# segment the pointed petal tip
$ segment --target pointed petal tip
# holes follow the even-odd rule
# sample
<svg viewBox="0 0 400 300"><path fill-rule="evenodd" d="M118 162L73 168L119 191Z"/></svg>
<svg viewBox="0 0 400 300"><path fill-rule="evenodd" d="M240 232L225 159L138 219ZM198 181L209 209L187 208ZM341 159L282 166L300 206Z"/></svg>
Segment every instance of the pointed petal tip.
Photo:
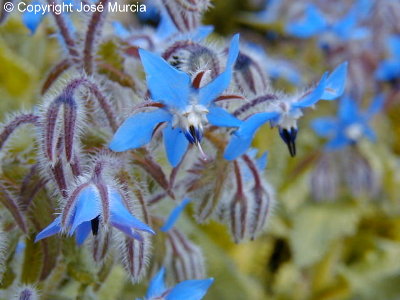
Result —
<svg viewBox="0 0 400 300"><path fill-rule="evenodd" d="M191 201L189 198L185 198L182 202L177 205L176 206L171 212L164 224L160 229L162 232L166 232L170 230L173 227L185 208L190 202Z"/></svg>

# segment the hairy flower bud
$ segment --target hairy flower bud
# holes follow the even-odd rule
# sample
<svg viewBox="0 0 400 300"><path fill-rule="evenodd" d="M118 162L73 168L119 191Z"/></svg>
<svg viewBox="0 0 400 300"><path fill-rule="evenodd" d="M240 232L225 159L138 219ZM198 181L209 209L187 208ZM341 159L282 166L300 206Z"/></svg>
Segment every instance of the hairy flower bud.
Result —
<svg viewBox="0 0 400 300"><path fill-rule="evenodd" d="M335 160L330 159L330 156L326 155L323 155L316 165L314 169L311 174L311 183L310 185L311 189L311 193L314 199L318 201L323 201L335 199L337 193L339 181L338 174L338 168Z"/></svg>
<svg viewBox="0 0 400 300"><path fill-rule="evenodd" d="M250 218L248 205L246 199L244 195L240 193L235 193L234 197L231 201L229 211L230 229L235 242L238 243L244 239L249 229L248 225Z"/></svg>
<svg viewBox="0 0 400 300"><path fill-rule="evenodd" d="M266 75L261 62L254 57L249 53L240 52L235 64L234 68L235 72L233 76L236 84L240 91L246 95L251 94L255 95L266 91L269 85L269 81Z"/></svg>
<svg viewBox="0 0 400 300"><path fill-rule="evenodd" d="M210 47L207 47L201 44L191 41L177 41L168 47L164 52L162 56L166 60L172 65L177 68L187 73L192 74L198 72L199 70L204 71L209 71L208 77L214 78L216 76L221 72L221 63L218 56L216 51ZM203 86L206 82L202 82L203 84L198 86L197 88Z"/></svg>
<svg viewBox="0 0 400 300"><path fill-rule="evenodd" d="M266 165L266 154L255 160L256 151L250 150L249 152L233 162L234 167L233 174L230 179L225 188L225 192L218 208L218 216L228 224L235 242L238 243L249 238L253 240L257 235L263 231L270 217L275 201L274 191L270 185L263 177L263 171Z"/></svg>
<svg viewBox="0 0 400 300"><path fill-rule="evenodd" d="M358 150L354 149L348 149L347 154L342 156L343 160L343 164L342 169L345 170L345 181L353 196L358 197L364 194L372 196L376 195L379 189L380 184L378 175L374 169L371 166L368 160Z"/></svg>
<svg viewBox="0 0 400 300"><path fill-rule="evenodd" d="M149 234L143 233L139 233L140 238L134 239L127 237L125 237L122 247L122 259L123 265L128 272L131 278L132 282L139 282L147 272L147 268L150 254L151 247L151 243Z"/></svg>
<svg viewBox="0 0 400 300"><path fill-rule="evenodd" d="M38 300L39 298L37 290L32 286L27 285L19 288L18 289L14 295L13 299L18 300Z"/></svg>
<svg viewBox="0 0 400 300"><path fill-rule="evenodd" d="M274 192L272 188L262 176L262 171L263 167L257 167L257 162L252 158L248 155L243 155L242 157L245 163L249 169L252 175L254 180L254 184L252 189L248 193L249 200L251 207L251 212L250 212L252 216L249 221L249 234L251 239L254 239L256 235L262 231L271 213L271 211L275 202L275 197Z"/></svg>
<svg viewBox="0 0 400 300"><path fill-rule="evenodd" d="M43 128L42 145L45 157L53 166L62 154L65 157L68 163L73 159L73 154L77 152L76 147L80 124L82 123L82 116L81 107L78 103L74 95L75 89L85 81L82 79L77 79L71 81L58 97L51 101L45 109L41 121Z"/></svg>
<svg viewBox="0 0 400 300"><path fill-rule="evenodd" d="M6 272L6 260L8 256L6 251L9 243L8 242L8 238L6 233L1 231L0 232L0 281L1 283L5 270Z"/></svg>
<svg viewBox="0 0 400 300"><path fill-rule="evenodd" d="M229 164L226 160L218 159L210 163L201 162L193 167L190 171L191 174L195 175L188 187L189 197L195 199L195 215L198 222L202 223L209 219L213 214L218 206L219 203L226 187L225 183L228 177L227 175L229 168Z"/></svg>
<svg viewBox="0 0 400 300"><path fill-rule="evenodd" d="M173 1L166 0L162 0L163 5L165 10L178 30L182 32L187 32L192 31L197 28L200 24L202 15L205 10L209 7L209 0L171 0Z"/></svg>
<svg viewBox="0 0 400 300"><path fill-rule="evenodd" d="M91 252L93 260L97 263L99 263L103 262L108 252L111 241L111 232L109 231L100 231L96 232L95 230L96 234L93 239Z"/></svg>
<svg viewBox="0 0 400 300"><path fill-rule="evenodd" d="M205 277L205 270L203 254L200 248L194 244L180 231L173 227L171 230L167 231L166 248L166 254L164 264L167 268L171 269L176 281L180 281L192 279L200 279Z"/></svg>

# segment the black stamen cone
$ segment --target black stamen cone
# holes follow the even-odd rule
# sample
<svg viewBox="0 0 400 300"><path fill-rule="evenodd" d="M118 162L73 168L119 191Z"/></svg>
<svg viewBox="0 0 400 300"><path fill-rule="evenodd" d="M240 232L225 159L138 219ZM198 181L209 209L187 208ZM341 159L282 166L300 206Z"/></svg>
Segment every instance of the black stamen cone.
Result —
<svg viewBox="0 0 400 300"><path fill-rule="evenodd" d="M193 125L190 125L188 131L185 131L185 135L188 140L191 144L195 144L200 143L200 142L202 138L202 132L194 127Z"/></svg>
<svg viewBox="0 0 400 300"><path fill-rule="evenodd" d="M99 216L95 217L95 218L91 220L91 227L92 233L95 237L98 233L99 225Z"/></svg>
<svg viewBox="0 0 400 300"><path fill-rule="evenodd" d="M287 144L290 155L293 157L296 155L296 144L295 144L297 133L297 129L291 127L290 132L289 130L280 128L279 131L281 137L286 144Z"/></svg>

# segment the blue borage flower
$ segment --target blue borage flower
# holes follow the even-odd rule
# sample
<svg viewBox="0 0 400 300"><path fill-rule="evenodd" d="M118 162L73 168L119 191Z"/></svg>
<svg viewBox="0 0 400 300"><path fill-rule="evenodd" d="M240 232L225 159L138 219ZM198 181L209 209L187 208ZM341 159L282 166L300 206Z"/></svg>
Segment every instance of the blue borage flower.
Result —
<svg viewBox="0 0 400 300"><path fill-rule="evenodd" d="M378 66L375 72L375 78L382 81L391 80L395 79L400 77L400 36L392 36L387 39L387 45L390 54L390 58L383 60Z"/></svg>
<svg viewBox="0 0 400 300"><path fill-rule="evenodd" d="M99 185L93 184L84 184L80 186L71 194L70 199L72 199L72 207L68 209L64 209L62 214L36 236L35 242L66 230L69 235L76 233L76 241L79 245L83 243L91 231L95 235L97 235L100 217L105 223L108 213L110 224L132 238L142 240L141 235L137 231L142 231L154 234L155 232L148 226L133 216L126 208L123 201L123 197L116 189L109 187L104 187L99 188ZM101 199L106 196L109 199ZM108 204L110 207L103 207Z"/></svg>
<svg viewBox="0 0 400 300"><path fill-rule="evenodd" d="M200 280L189 280L183 281L179 283L175 286L171 288L167 288L164 283L165 269L163 266L158 273L153 277L149 284L149 287L146 295L145 300L154 300L158 299L173 300L198 300L202 299L207 292L214 280L215 279L211 278Z"/></svg>
<svg viewBox="0 0 400 300"><path fill-rule="evenodd" d="M328 150L335 150L356 143L365 136L372 141L376 140L375 134L368 124L372 117L381 110L384 100L384 96L380 95L374 99L369 108L365 111L361 112L355 101L348 96L343 97L340 103L337 116L336 118L332 117L319 118L314 120L311 125L317 134L323 137L331 138L329 142L327 143L325 148Z"/></svg>
<svg viewBox="0 0 400 300"><path fill-rule="evenodd" d="M286 32L294 36L301 38L309 38L313 36L328 34L332 35L337 39L341 41L365 39L370 33L367 28L357 26L357 24L361 18L368 14L371 3L369 0L359 0L348 12L345 16L334 23L329 22L322 12L313 4L308 4L306 8L304 17L300 20L296 22L289 22L286 26ZM320 45L323 47L330 46L323 40Z"/></svg>
<svg viewBox="0 0 400 300"><path fill-rule="evenodd" d="M143 49L139 51L146 75L147 83L152 99L161 103L164 107L148 112L143 112L135 114L124 121L115 134L109 145L111 150L119 152L140 147L150 142L154 128L160 123L165 122L167 126L163 129L164 143L168 159L172 166L176 166L181 160L187 149L189 143L194 144L202 151L200 145L203 135L203 126L208 123L215 126L230 127L237 127L242 123L224 109L215 105L213 101L229 86L235 62L239 51L239 35L237 34L232 39L230 46L225 70L210 82L201 88L193 88L189 75L173 67L160 57Z"/></svg>
<svg viewBox="0 0 400 300"><path fill-rule="evenodd" d="M298 130L297 127L297 119L303 116L302 109L313 106L320 100L333 100L340 96L344 90L347 74L347 62L340 64L329 76L325 73L314 90L308 92L299 97L290 97L270 101L271 106L267 112L256 113L250 116L240 124L239 128L234 132L230 141L224 153L224 157L229 160L235 159L244 153L250 146L256 132L265 122L271 121L272 126L277 126L281 137L288 146L290 153L293 157L296 153L295 142Z"/></svg>

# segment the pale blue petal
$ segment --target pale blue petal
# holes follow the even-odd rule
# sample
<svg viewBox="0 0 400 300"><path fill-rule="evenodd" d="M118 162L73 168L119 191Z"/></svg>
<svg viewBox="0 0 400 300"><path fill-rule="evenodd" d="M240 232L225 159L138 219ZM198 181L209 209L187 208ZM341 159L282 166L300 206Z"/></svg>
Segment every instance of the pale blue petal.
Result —
<svg viewBox="0 0 400 300"><path fill-rule="evenodd" d="M261 171L265 170L266 167L268 163L268 152L266 151L257 159L256 160L256 164L258 169Z"/></svg>
<svg viewBox="0 0 400 300"><path fill-rule="evenodd" d="M377 70L375 71L375 75L376 79L381 80L391 80L400 77L400 60L390 59L392 60L385 60L381 62L378 66Z"/></svg>
<svg viewBox="0 0 400 300"><path fill-rule="evenodd" d="M279 113L260 113L253 115L243 122L239 129L234 132L224 154L224 158L228 160L232 160L243 154L250 146L256 132L261 125L270 120L279 116Z"/></svg>
<svg viewBox="0 0 400 300"><path fill-rule="evenodd" d="M41 11L35 14L34 12L29 12L27 11L22 14L22 20L24 24L31 32L33 34L35 33L37 28L41 22L44 16ZM41 2L35 1L30 4L35 5L41 4L39 3Z"/></svg>
<svg viewBox="0 0 400 300"><path fill-rule="evenodd" d="M213 106L209 109L209 113L207 114L207 118L209 123L215 126L224 127L238 127L241 125L242 121L238 119L221 107Z"/></svg>
<svg viewBox="0 0 400 300"><path fill-rule="evenodd" d="M189 142L180 128L172 128L172 125L169 123L166 127L163 132L164 138L164 144L168 160L173 167L177 166L181 161L183 156L187 150Z"/></svg>
<svg viewBox="0 0 400 300"><path fill-rule="evenodd" d="M312 121L311 126L314 130L319 136L326 137L332 135L338 128L338 124L335 118L326 117L324 118L319 118Z"/></svg>
<svg viewBox="0 0 400 300"><path fill-rule="evenodd" d="M60 217L58 217L44 229L36 236L35 241L36 242L37 242L43 239L58 233L61 231L61 221Z"/></svg>
<svg viewBox="0 0 400 300"><path fill-rule="evenodd" d="M355 11L351 10L350 11L350 12L335 24L334 25L332 29L336 34L338 37L344 40L347 40L354 27L357 23L357 16Z"/></svg>
<svg viewBox="0 0 400 300"><path fill-rule="evenodd" d="M327 143L325 147L327 151L328 150L336 150L348 145L351 144L351 140L350 140L342 135L339 135Z"/></svg>
<svg viewBox="0 0 400 300"><path fill-rule="evenodd" d="M159 39L163 40L167 39L171 37L175 34L179 33L176 27L170 18L169 14L163 11L160 16L161 19L157 27L156 35Z"/></svg>
<svg viewBox="0 0 400 300"><path fill-rule="evenodd" d="M89 221L87 222L83 222L82 224L77 227L76 232L76 236L75 236L77 244L80 245L85 241L91 230L91 222Z"/></svg>
<svg viewBox="0 0 400 300"><path fill-rule="evenodd" d="M157 274L153 277L149 283L149 285L146 296L147 300L152 298L161 296L166 289L166 287L164 283L165 269L166 268L162 267Z"/></svg>
<svg viewBox="0 0 400 300"><path fill-rule="evenodd" d="M276 20L279 16L279 11L284 1L280 0L267 0L269 1L264 1L265 4L263 10L255 14L251 14L249 17L252 21L257 20L255 21L264 24L269 24L275 22Z"/></svg>
<svg viewBox="0 0 400 300"><path fill-rule="evenodd" d="M345 123L350 123L356 121L359 117L358 110L357 102L347 96L341 99L338 113L340 120L341 120Z"/></svg>
<svg viewBox="0 0 400 300"><path fill-rule="evenodd" d="M160 229L161 231L166 232L172 228L175 224L180 215L183 211L184 209L191 200L188 198L186 198L174 208L170 214L168 218L164 224Z"/></svg>
<svg viewBox="0 0 400 300"><path fill-rule="evenodd" d="M392 36L388 38L388 41L387 41L390 52L393 57L399 57L400 59L400 36Z"/></svg>
<svg viewBox="0 0 400 300"><path fill-rule="evenodd" d="M139 52L146 76L147 84L151 94L152 99L171 107L180 108L185 108L188 104L191 82L189 75L173 67L161 57L143 49L139 49Z"/></svg>
<svg viewBox="0 0 400 300"><path fill-rule="evenodd" d="M274 79L279 78L283 78L295 85L296 85L300 84L302 80L300 75L297 69L289 63L286 61L282 60L268 59L267 70L268 75L272 78Z"/></svg>
<svg viewBox="0 0 400 300"><path fill-rule="evenodd" d="M212 277L208 279L200 280L189 280L178 283L175 287L171 289L169 293L166 295L165 300L199 300L203 298L207 292L214 280Z"/></svg>
<svg viewBox="0 0 400 300"><path fill-rule="evenodd" d="M343 62L345 63L340 64L329 76L326 81L325 91L324 92L321 98L321 99L326 100L331 100L335 99L343 94L345 87L347 76L348 62Z"/></svg>
<svg viewBox="0 0 400 300"><path fill-rule="evenodd" d="M123 227L130 227L139 230L145 231L154 234L156 233L147 225L138 219L133 216L127 209L123 203L121 195L116 191L112 190L110 193L110 218L111 222Z"/></svg>
<svg viewBox="0 0 400 300"><path fill-rule="evenodd" d="M114 33L119 37L123 39L124 39L130 36L130 32L126 29L122 23L118 21L114 21L113 20L112 25L114 29Z"/></svg>
<svg viewBox="0 0 400 300"><path fill-rule="evenodd" d="M141 241L143 241L143 237L138 233L130 227L124 226L121 225L113 222L111 222L112 226L116 228L128 236L133 238L134 239Z"/></svg>
<svg viewBox="0 0 400 300"><path fill-rule="evenodd" d="M360 27L353 29L349 34L349 39L356 40L360 40L369 38L371 35L371 31L369 28L365 27Z"/></svg>
<svg viewBox="0 0 400 300"><path fill-rule="evenodd" d="M227 89L230 83L232 75L233 67L239 53L239 34L236 34L232 39L230 45L225 71L218 75L215 79L199 90L199 100L200 104L207 106L212 101L218 97L223 91Z"/></svg>
<svg viewBox="0 0 400 300"><path fill-rule="evenodd" d="M365 126L364 129L364 135L371 141L375 142L376 140L376 135L374 131L368 126Z"/></svg>
<svg viewBox="0 0 400 300"><path fill-rule="evenodd" d="M88 186L90 187L85 188L78 194L75 206L75 214L71 220L71 225L70 234L72 234L78 226L85 222L90 221L96 217L101 214L101 208L99 196L98 191L92 186Z"/></svg>
<svg viewBox="0 0 400 300"><path fill-rule="evenodd" d="M375 97L365 113L367 119L371 118L374 115L381 111L383 107L385 100L385 98L383 94L381 94Z"/></svg>
<svg viewBox="0 0 400 300"><path fill-rule="evenodd" d="M301 98L300 98L298 102L292 104L292 108L303 108L308 107L315 104L315 103L319 101L324 93L324 91L326 88L326 83L327 73L325 73L322 77L320 81L313 91L305 95Z"/></svg>
<svg viewBox="0 0 400 300"><path fill-rule="evenodd" d="M114 135L112 140L109 145L109 148L114 151L119 152L125 151L129 149L134 149L142 146L150 142L154 130L157 124L162 122L169 121L172 117L170 113L163 109L158 109L151 112L143 112L135 114L124 121L122 125L118 129Z"/></svg>
<svg viewBox="0 0 400 300"><path fill-rule="evenodd" d="M208 25L206 26L200 26L195 33L192 39L192 40L197 41L201 41L208 37L214 30L214 26Z"/></svg>
<svg viewBox="0 0 400 300"><path fill-rule="evenodd" d="M286 32L294 36L301 38L308 38L315 35L319 34L325 30L327 25L325 18L318 8L314 4L309 4L306 9L304 18L298 22L292 22L287 24L286 28Z"/></svg>

